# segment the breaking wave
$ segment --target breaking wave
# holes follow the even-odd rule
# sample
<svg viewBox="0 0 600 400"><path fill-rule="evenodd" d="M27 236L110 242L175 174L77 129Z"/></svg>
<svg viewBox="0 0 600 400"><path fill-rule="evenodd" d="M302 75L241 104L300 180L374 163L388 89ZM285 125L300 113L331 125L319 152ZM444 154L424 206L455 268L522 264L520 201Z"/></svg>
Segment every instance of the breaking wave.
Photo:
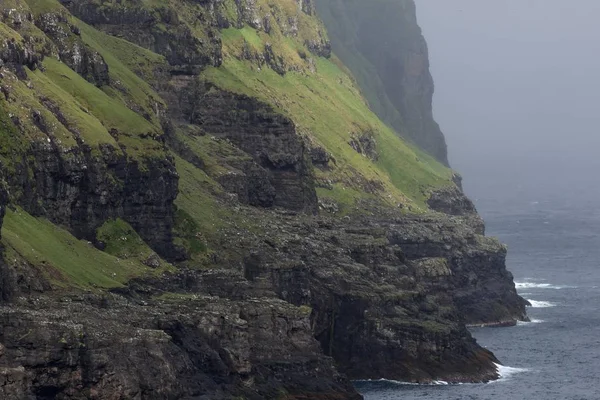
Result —
<svg viewBox="0 0 600 400"><path fill-rule="evenodd" d="M534 308L545 308L554 307L557 305L556 304L551 302L545 301L540 301L528 299L525 299L532 305L529 307Z"/></svg>
<svg viewBox="0 0 600 400"><path fill-rule="evenodd" d="M354 382L359 383L368 383L379 382L392 384L396 385L419 386L432 386L449 385L449 382L444 381L440 380L433 381L429 383L419 383L399 381L395 380L383 379L371 379L367 380L358 380Z"/></svg>
<svg viewBox="0 0 600 400"><path fill-rule="evenodd" d="M535 324L537 324L545 322L544 320L536 319L532 319L529 321L517 321L517 326L527 326Z"/></svg>
<svg viewBox="0 0 600 400"><path fill-rule="evenodd" d="M570 286L558 286L547 283L524 282L515 282L515 287L518 289L528 289L532 288L549 289L556 289L573 288Z"/></svg>
<svg viewBox="0 0 600 400"><path fill-rule="evenodd" d="M529 371L529 369L525 368L517 368L505 366L499 364L495 364L497 370L500 377L499 381L505 380L516 374L517 374Z"/></svg>

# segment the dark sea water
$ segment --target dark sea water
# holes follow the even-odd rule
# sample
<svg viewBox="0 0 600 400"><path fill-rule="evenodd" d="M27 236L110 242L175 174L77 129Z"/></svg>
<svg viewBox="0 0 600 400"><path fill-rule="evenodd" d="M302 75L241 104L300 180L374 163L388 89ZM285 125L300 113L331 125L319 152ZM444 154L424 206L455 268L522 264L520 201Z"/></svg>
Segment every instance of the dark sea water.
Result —
<svg viewBox="0 0 600 400"><path fill-rule="evenodd" d="M480 344L493 351L505 366L499 370L504 376L498 381L486 384L442 385L421 386L386 382L357 383L357 387L367 400L418 399L511 399L565 399L569 400L600 399L600 196L579 196L575 193L563 193L559 195L535 196L515 195L511 197L479 199L476 204L486 221L488 234L499 238L509 246L508 267L514 275L519 293L535 305L527 310L532 322L508 328L478 328L471 330Z"/></svg>

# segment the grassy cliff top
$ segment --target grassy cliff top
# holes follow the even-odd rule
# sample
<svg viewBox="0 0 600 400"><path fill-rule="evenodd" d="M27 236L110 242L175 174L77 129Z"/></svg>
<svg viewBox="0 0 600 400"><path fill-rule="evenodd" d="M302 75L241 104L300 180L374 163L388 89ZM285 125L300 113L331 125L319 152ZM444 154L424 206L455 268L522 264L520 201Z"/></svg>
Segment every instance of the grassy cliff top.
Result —
<svg viewBox="0 0 600 400"><path fill-rule="evenodd" d="M323 34L323 27L312 9L308 13L302 10L295 1L259 2L253 10L254 19L279 21L266 29L263 25L244 22L221 30L223 45L223 64L219 67L210 67L201 76L223 88L261 99L289 117L296 123L298 131L313 145L322 147L334 157L335 163L331 169L317 171L317 178L333 183L333 190L319 190L320 196L333 198L345 205L352 205L357 199L375 197L393 205L402 204L416 210L425 208L424 202L432 189L451 184L451 171L422 151L403 140L371 111L352 75L336 56L317 51L308 44L314 42L328 43L327 36ZM375 142L374 154L370 156L355 150L350 143L365 136ZM301 21L297 30L289 31L287 21ZM229 17L234 21L244 21L243 16L233 14ZM268 4L281 4L274 13Z"/></svg>
<svg viewBox="0 0 600 400"><path fill-rule="evenodd" d="M147 160L171 158L172 154L164 144L165 120L172 89L167 82L181 75L211 83L224 90L256 98L292 120L308 149L321 149L332 159L327 168L313 168L319 199L337 203L343 215L373 202L412 212L427 211L426 199L433 190L452 185L452 171L402 138L371 111L352 74L331 51L327 33L310 1L286 0L231 0L199 2L184 0L140 0L116 1L88 0L62 5L58 0L6 0L1 7L5 17L0 20L0 48L6 50L11 42L43 58L36 69L24 65L25 77L7 69L0 81L6 92L0 99L0 157L7 172L15 169L33 143L51 143L66 159L77 146L90 146L93 156L101 158L101 146L110 146L143 168ZM234 211L217 178L232 171L228 161L251 159L230 143L212 140L194 127L177 126L176 136L204 165L196 165L180 157L173 158L180 178L174 239L202 263L209 263L210 241L219 240L222 228L233 226L252 229L252 223ZM119 260L119 253L103 252L69 237L69 232L22 211L8 213L4 229L4 244L32 264L47 256L46 265L61 267L60 280L70 280L78 287L111 287L120 285L130 277L151 273L137 257L124 263ZM98 261L79 271L76 266L82 255ZM110 237L110 232L129 231L117 221L102 232ZM27 229L36 230L36 236L27 237Z"/></svg>

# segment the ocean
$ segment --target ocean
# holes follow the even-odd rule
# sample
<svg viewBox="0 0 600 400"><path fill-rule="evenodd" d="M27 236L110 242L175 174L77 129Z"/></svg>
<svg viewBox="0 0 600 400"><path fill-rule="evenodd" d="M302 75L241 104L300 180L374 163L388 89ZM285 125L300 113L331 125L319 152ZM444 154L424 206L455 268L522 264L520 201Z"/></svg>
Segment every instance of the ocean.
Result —
<svg viewBox="0 0 600 400"><path fill-rule="evenodd" d="M532 321L507 328L475 328L471 331L480 344L493 351L503 365L499 367L502 379L488 384L436 385L414 385L385 381L355 383L366 400L419 399L475 399L479 400L496 399L586 400L600 399L600 201L571 192L540 197L517 195L507 198L502 196L479 199L475 204L486 221L488 235L495 236L508 245L507 267L514 275L518 292L533 304L527 311Z"/></svg>

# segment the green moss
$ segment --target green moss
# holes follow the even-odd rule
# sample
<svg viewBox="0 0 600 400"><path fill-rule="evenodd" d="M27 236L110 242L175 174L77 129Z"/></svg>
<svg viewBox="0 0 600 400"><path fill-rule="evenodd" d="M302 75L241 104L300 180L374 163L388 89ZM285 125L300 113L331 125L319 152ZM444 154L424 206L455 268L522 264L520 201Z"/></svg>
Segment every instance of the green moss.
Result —
<svg viewBox="0 0 600 400"><path fill-rule="evenodd" d="M269 33L247 26L239 27L237 15L232 21L234 27L222 30L224 60L222 66L205 70L202 77L224 89L255 97L272 105L275 110L289 116L296 124L299 133L310 138L310 142L323 147L332 154L335 160L330 169L318 173L319 177L334 183L333 193L328 195L349 209L359 199L370 199L374 196L390 205L408 205L415 211L427 209L426 200L433 189L451 185L451 171L417 148L403 140L370 109L348 69L334 56L329 59L316 57L307 50L307 42L326 40L327 34L319 19L301 12L296 1L284 0L276 2L257 0L255 9L269 12L273 16ZM256 60L244 60L242 55L246 49L261 55L268 44L277 58L281 59L288 72L282 76ZM376 160L372 160L352 149L349 143L352 138L365 132L373 132L379 156ZM285 21L297 21L292 34L291 27ZM228 0L223 4L234 9L233 0ZM319 190L319 195L327 195L326 191Z"/></svg>
<svg viewBox="0 0 600 400"><path fill-rule="evenodd" d="M328 29L332 38L336 54L341 58L352 71L372 108L386 122L393 126L403 126L402 117L389 98L377 69L357 48L357 32L359 28L355 16L347 12L347 7L340 2L328 0L318 0L316 2L321 18L326 21ZM375 13L377 8L364 2L350 1L352 8L361 10L357 13L363 16L371 13ZM393 24L401 32L403 24ZM367 20L375 21L377 17L373 16ZM401 15L397 21L403 20Z"/></svg>
<svg viewBox="0 0 600 400"><path fill-rule="evenodd" d="M245 231L250 234L258 229L251 215L247 215L247 210L238 207L232 208L231 200L223 190L221 186L202 170L179 157L175 157L176 165L180 177L179 184L179 193L175 203L178 208L175 231L176 244L184 247L191 255L191 260L187 263L189 267L200 267L213 264L213 249L222 247L223 234L232 227L239 234ZM239 255L236 248L231 248L225 253L219 253L218 258L222 260L237 259Z"/></svg>
<svg viewBox="0 0 600 400"><path fill-rule="evenodd" d="M89 242L76 239L67 231L42 218L35 218L20 209L15 211L8 210L2 226L2 243L9 248L33 266L41 270L55 286L66 287L74 287L82 289L119 287L132 278L150 274L160 274L165 268L152 269L133 259L124 260L97 249Z"/></svg>
<svg viewBox="0 0 600 400"><path fill-rule="evenodd" d="M176 164L177 170L180 176L179 187L179 194L176 200L175 204L189 216L194 220L201 232L206 235L211 236L216 234L226 221L228 212L226 208L220 206L216 197L223 192L221 187L209 177L206 173L179 157L176 157Z"/></svg>
<svg viewBox="0 0 600 400"><path fill-rule="evenodd" d="M0 22L0 37L4 40L12 40L14 39L17 43L21 43L23 39L20 34L15 31L2 22Z"/></svg>
<svg viewBox="0 0 600 400"><path fill-rule="evenodd" d="M203 260L208 252L208 246L203 235L200 227L196 221L183 209L178 209L176 213L175 224L173 231L175 239L175 244L184 248L191 260Z"/></svg>
<svg viewBox="0 0 600 400"><path fill-rule="evenodd" d="M121 259L135 259L142 262L154 253L141 238L133 228L126 222L120 219L106 221L97 231L96 237L98 241L102 242L107 247L103 248L105 252Z"/></svg>
<svg viewBox="0 0 600 400"><path fill-rule="evenodd" d="M156 127L154 126L138 114L128 109L125 105L110 97L101 90L88 82L72 70L65 64L53 58L48 58L43 62L46 69L45 74L37 70L34 74L47 76L50 81L61 88L75 99L88 112L93 113L109 130L113 128L131 135L139 135L151 133L156 131Z"/></svg>
<svg viewBox="0 0 600 400"><path fill-rule="evenodd" d="M152 118L155 124L160 124L156 119L156 107L165 107L164 102L147 82L155 82L155 70L165 66L166 62L163 57L124 40L101 32L80 21L76 21L77 26L81 29L82 38L85 43L100 53L109 67L111 81L119 90L108 87L102 88L113 97L122 97L125 103L132 102L140 107L146 115Z"/></svg>
<svg viewBox="0 0 600 400"><path fill-rule="evenodd" d="M330 180L353 190L344 195L343 203L350 204L358 198L367 197L365 186L370 182L378 182L382 189L378 196L390 204L411 203L424 208L428 192L432 188L450 185L451 171L402 140L371 111L350 77L330 60L320 58L316 61L317 73L289 72L283 77L268 68L258 69L248 62L228 57L220 68L211 68L204 72L204 78L225 89L254 96L273 105L277 109L291 117L297 125L298 131L312 137L314 142L322 145L335 157L335 167L323 174ZM353 150L348 143L352 136L365 131L373 131L380 155L378 160L374 162ZM348 195L353 195L355 199L349 199Z"/></svg>
<svg viewBox="0 0 600 400"><path fill-rule="evenodd" d="M332 201L336 204L339 209L337 213L338 215L343 216L351 213L356 205L357 199L376 199L376 196L367 194L351 187L344 186L343 184L334 184L331 189L323 188L317 188L317 196L326 203Z"/></svg>
<svg viewBox="0 0 600 400"><path fill-rule="evenodd" d="M239 30L235 29L224 30L222 34L226 37L229 31L234 35L239 33L248 43L256 49L262 50L264 46L263 41L258 34L257 31L249 27L245 27ZM226 38L226 40L229 42L232 42Z"/></svg>
<svg viewBox="0 0 600 400"><path fill-rule="evenodd" d="M240 29L230 28L221 31L223 40L223 54L227 57L240 57L244 44L249 45L251 49L258 53L262 53L267 43L271 46L275 54L282 57L288 67L298 70L308 70L309 66L306 60L299 55L309 53L306 43L320 41L328 38L324 27L320 20L301 11L296 0L280 0L276 2L269 0L256 0L254 8L258 11L258 15L270 15L270 32L258 31L248 26L244 26ZM232 26L237 27L240 19L237 12L237 7L234 0L225 0L221 5L222 15L228 18Z"/></svg>
<svg viewBox="0 0 600 400"><path fill-rule="evenodd" d="M65 65L53 59L47 59L45 63L48 69L47 74L40 71L30 72L30 77L35 89L35 95L40 95L54 103L75 130L81 133L82 139L91 146L95 146L101 143L107 143L117 147L115 139L110 135L102 121L89 110L89 105L79 93L88 90L88 86L94 87ZM72 81L72 87L63 88L55 79L59 74L62 82ZM63 140L70 138L64 145L74 145L75 141L70 133L65 133ZM93 92L88 94L89 97L93 96ZM34 93L29 93L33 99Z"/></svg>
<svg viewBox="0 0 600 400"><path fill-rule="evenodd" d="M51 135L58 145L66 149L76 143L72 133L42 104L36 96L48 92L40 84L32 89L28 88L24 82L17 80L11 80L11 87L10 101L0 99L0 153L3 166L10 176L18 168L22 168L23 157L32 142L46 142ZM46 127L47 134L41 131L33 120L33 113L38 113ZM91 121L92 127L94 121L86 116L82 121L86 124ZM70 115L70 108L65 106L65 113ZM14 125L13 120L18 121L19 129ZM51 96L45 99L56 103ZM75 110L74 115L78 116L82 115ZM98 123L95 128L99 127L102 131L102 126ZM72 127L79 127L75 122ZM72 106L69 102L64 104ZM66 152L65 157L70 156Z"/></svg>
<svg viewBox="0 0 600 400"><path fill-rule="evenodd" d="M65 9L58 1L54 0L25 0L32 12L36 15L53 12L62 11Z"/></svg>
<svg viewBox="0 0 600 400"><path fill-rule="evenodd" d="M79 107L80 112L90 116L80 118L85 120L91 125L93 120L97 120L100 124L94 123L97 129L86 129L81 132L85 140L94 143L105 142L114 144L114 140L108 132L114 130L118 136L119 142L126 147L128 156L140 160L156 157L164 157L164 150L162 144L152 139L161 135L162 131L156 126L128 108L120 101L111 97L100 89L88 82L64 64L54 58L46 58L44 64L46 68L46 72L36 71L30 74L40 84L40 90L51 92L59 102L59 106L74 110ZM61 88L60 92L54 88Z"/></svg>
<svg viewBox="0 0 600 400"><path fill-rule="evenodd" d="M302 305L298 307L298 309L301 314L302 315L308 317L312 312L312 307L311 307L307 305Z"/></svg>
<svg viewBox="0 0 600 400"><path fill-rule="evenodd" d="M196 135L193 126L181 126L176 134L178 139L184 144L203 161L204 165L203 170L213 179L231 171L237 170L236 165L237 167L253 160L250 156L236 147L226 140L205 135Z"/></svg>
<svg viewBox="0 0 600 400"><path fill-rule="evenodd" d="M26 147L26 142L23 140L19 140L19 135L17 130L9 116L6 110L7 108L5 101L1 100L0 103L0 159L2 162L2 167L7 174L16 174L16 169L15 160L19 155L23 153Z"/></svg>
<svg viewBox="0 0 600 400"><path fill-rule="evenodd" d="M431 107L426 91L420 94L404 90L398 83L406 79L419 79L421 84L430 85L426 64L421 66L422 70L410 73L422 73L420 77L401 76L401 61L415 52L415 46L420 48L417 52L424 51L422 34L413 13L407 12L406 5L396 0L375 0L368 2L360 0L315 0L320 17L325 21L330 34L333 50L351 70L371 107L381 119L396 130L399 134L430 152L441 161L447 163L446 149L443 137L437 124L426 107Z"/></svg>

